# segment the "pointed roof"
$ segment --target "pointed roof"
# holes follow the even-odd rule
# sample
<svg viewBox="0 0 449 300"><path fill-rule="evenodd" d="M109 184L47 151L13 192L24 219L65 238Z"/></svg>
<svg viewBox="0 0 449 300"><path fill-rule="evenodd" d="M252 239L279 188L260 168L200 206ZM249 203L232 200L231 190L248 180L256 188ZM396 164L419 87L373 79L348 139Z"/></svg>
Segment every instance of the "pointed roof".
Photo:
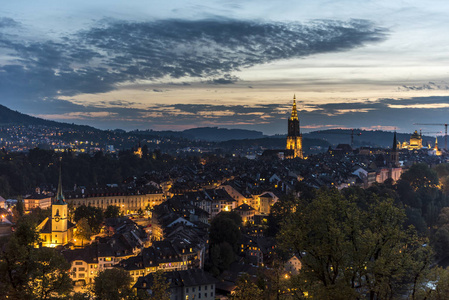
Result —
<svg viewBox="0 0 449 300"><path fill-rule="evenodd" d="M394 131L393 148L392 146L392 148L394 151L397 150L397 142L396 131Z"/></svg>
<svg viewBox="0 0 449 300"><path fill-rule="evenodd" d="M298 120L298 117L296 103L296 97L294 94L293 100L293 104L292 111L290 119L295 120L295 119Z"/></svg>
<svg viewBox="0 0 449 300"><path fill-rule="evenodd" d="M63 196L62 189L62 172L61 168L62 162L62 158L60 158L59 179L58 187L56 196L54 202L54 204L66 204L64 194Z"/></svg>

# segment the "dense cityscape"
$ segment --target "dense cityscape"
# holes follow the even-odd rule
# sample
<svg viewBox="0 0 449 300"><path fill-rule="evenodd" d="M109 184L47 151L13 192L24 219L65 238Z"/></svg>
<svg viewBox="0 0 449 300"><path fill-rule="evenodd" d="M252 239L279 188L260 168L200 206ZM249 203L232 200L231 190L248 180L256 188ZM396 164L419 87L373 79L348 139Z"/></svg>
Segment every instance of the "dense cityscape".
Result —
<svg viewBox="0 0 449 300"><path fill-rule="evenodd" d="M391 300L449 300L449 156L448 133L449 100L448 1L266 0L176 0L0 1L0 300Z"/></svg>
<svg viewBox="0 0 449 300"><path fill-rule="evenodd" d="M391 147L353 147L343 143L316 154L304 154L299 118L294 98L284 149L266 149L257 155L237 155L231 151L182 152L171 150L169 155L140 139L134 148L114 151L93 148L80 152L76 142L67 138L67 148L55 143L53 149L4 149L1 153L1 234L3 247L1 259L1 285L7 299L51 299L55 298L92 299L254 299L255 295L268 299L389 299L393 298L428 299L444 299L447 289L448 240L449 174L448 153L437 145L423 146L422 135L415 131L408 141L398 142L396 132L391 133ZM50 140L54 135L50 129L32 128ZM21 127L14 127L2 130L10 134ZM23 141L22 135L17 132L17 142ZM74 129L66 129L67 134L76 133Z"/></svg>

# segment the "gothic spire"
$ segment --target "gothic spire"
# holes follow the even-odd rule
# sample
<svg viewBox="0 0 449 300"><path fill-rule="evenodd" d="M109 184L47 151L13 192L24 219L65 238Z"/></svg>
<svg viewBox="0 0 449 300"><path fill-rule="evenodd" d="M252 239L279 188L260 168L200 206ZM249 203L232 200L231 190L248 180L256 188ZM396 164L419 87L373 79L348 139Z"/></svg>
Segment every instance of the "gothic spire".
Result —
<svg viewBox="0 0 449 300"><path fill-rule="evenodd" d="M394 131L393 148L392 146L393 151L396 151L397 149L397 142L396 131Z"/></svg>
<svg viewBox="0 0 449 300"><path fill-rule="evenodd" d="M298 117L296 103L296 97L294 94L293 100L293 104L292 111L290 119L293 120L298 120Z"/></svg>
<svg viewBox="0 0 449 300"><path fill-rule="evenodd" d="M60 157L59 172L59 180L57 192L55 199L55 204L65 204L65 198L62 192L62 171L61 167L62 163L62 157Z"/></svg>

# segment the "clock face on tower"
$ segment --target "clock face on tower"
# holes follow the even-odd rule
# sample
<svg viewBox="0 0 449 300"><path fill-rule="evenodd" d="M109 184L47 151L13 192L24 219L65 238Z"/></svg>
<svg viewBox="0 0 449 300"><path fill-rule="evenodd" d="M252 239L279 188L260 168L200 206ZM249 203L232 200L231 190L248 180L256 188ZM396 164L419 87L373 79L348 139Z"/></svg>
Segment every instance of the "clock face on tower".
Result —
<svg viewBox="0 0 449 300"><path fill-rule="evenodd" d="M59 222L60 221L60 217L58 216L57 216L54 218L55 222Z"/></svg>

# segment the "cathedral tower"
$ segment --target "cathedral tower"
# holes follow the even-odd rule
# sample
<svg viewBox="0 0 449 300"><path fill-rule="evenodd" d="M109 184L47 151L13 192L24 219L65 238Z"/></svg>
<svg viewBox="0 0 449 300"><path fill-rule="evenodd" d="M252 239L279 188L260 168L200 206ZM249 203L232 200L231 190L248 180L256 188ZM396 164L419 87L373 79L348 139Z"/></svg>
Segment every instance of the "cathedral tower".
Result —
<svg viewBox="0 0 449 300"><path fill-rule="evenodd" d="M293 100L293 104L291 116L288 120L288 132L286 150L293 150L293 154L292 158L298 158L296 157L303 158L302 143L302 136L300 132L300 124L297 111L296 102L296 97L294 96Z"/></svg>

